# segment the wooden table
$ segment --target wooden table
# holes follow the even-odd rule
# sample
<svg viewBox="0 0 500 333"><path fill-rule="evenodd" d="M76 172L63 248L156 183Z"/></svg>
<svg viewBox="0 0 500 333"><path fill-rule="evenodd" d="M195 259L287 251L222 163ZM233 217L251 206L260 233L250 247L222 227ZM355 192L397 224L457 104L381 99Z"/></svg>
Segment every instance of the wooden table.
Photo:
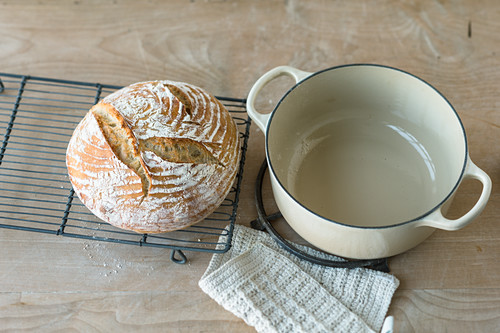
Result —
<svg viewBox="0 0 500 333"><path fill-rule="evenodd" d="M285 63L311 72L339 64L366 62L389 65L411 72L430 82L448 98L460 114L467 132L471 158L491 176L494 186L489 205L478 219L460 231L437 231L420 246L390 260L391 271L401 282L388 313L395 316L395 332L500 332L500 198L496 185L500 180L500 93L500 5L495 0L446 2L424 1L233 1L145 1L141 4L130 0L96 1L4 1L0 2L0 71L120 85L151 79L167 79L191 82L219 96L245 97L255 80L267 70ZM0 229L0 329L41 331L68 330L111 332L133 330L186 332L252 332L252 328L218 305L200 290L197 284L211 257L208 253L189 253L189 264L179 265L169 262L167 250L96 242L4 229ZM252 125L237 223L247 225L256 215L253 199L254 180L264 155L263 134ZM461 186L450 214L457 217L473 205L481 187L472 181ZM270 109L291 83L282 79L271 85L258 104L261 109Z"/></svg>

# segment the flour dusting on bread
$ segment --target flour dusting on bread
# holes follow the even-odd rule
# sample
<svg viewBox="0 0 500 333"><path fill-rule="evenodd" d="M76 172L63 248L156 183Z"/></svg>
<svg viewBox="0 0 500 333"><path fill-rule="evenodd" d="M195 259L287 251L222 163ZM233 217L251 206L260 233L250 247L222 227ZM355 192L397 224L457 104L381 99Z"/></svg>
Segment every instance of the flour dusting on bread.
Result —
<svg viewBox="0 0 500 333"><path fill-rule="evenodd" d="M205 218L220 205L231 188L238 168L240 153L239 135L235 123L223 105L216 99L201 89L189 84L170 81L153 81L133 84L106 97L92 108L76 129L67 149L67 163L70 179L76 192L84 204L98 217L121 228L150 233L171 231L189 226Z"/></svg>

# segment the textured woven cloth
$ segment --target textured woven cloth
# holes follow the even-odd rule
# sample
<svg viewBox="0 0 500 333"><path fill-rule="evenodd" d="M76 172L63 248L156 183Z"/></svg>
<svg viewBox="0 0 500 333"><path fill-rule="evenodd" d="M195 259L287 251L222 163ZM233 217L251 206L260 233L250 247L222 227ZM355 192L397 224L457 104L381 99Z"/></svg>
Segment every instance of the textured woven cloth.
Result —
<svg viewBox="0 0 500 333"><path fill-rule="evenodd" d="M279 247L267 233L236 225L233 234L233 245L228 252L214 254L208 268L199 282L200 288L217 302L260 332L378 332L381 328L393 295L400 282L392 275L367 269L342 269L316 265L298 258ZM313 255L334 259L339 259L304 246L296 246ZM226 233L222 233L220 243L225 243Z"/></svg>

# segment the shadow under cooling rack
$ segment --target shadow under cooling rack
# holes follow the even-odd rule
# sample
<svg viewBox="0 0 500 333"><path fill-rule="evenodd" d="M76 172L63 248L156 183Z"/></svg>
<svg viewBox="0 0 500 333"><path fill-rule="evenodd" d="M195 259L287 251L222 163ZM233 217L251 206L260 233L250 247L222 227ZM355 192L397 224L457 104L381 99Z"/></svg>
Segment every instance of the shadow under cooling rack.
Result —
<svg viewBox="0 0 500 333"><path fill-rule="evenodd" d="M103 97L120 88L118 86L0 73L0 138L3 138L0 149L0 228L46 233L70 237L143 246L164 247L172 250L171 259L178 263L186 263L186 257L183 251L224 252L230 247L238 203L249 134L250 120L246 113L245 100L225 97L217 97L230 112L237 124L242 140L242 156L238 173L233 187L222 205L211 215L201 222L186 229L162 234L140 234L119 229L99 220L83 205L75 194L69 181L65 164L65 155L67 144L76 126L90 108ZM227 235L225 243L219 243L220 234Z"/></svg>

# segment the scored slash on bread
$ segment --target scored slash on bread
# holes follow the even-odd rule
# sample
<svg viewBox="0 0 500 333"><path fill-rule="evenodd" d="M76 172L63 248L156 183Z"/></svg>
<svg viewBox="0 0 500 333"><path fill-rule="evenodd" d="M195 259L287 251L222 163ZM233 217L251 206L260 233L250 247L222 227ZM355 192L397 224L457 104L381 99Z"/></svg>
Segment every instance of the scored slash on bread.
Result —
<svg viewBox="0 0 500 333"><path fill-rule="evenodd" d="M234 120L221 102L200 88L186 83L169 81L152 81L132 84L109 95L93 107L76 128L68 145L66 160L70 180L76 193L84 205L99 218L117 227L143 233L153 233L166 232L185 228L204 219L220 206L231 188L238 170L241 151L239 133Z"/></svg>
<svg viewBox="0 0 500 333"><path fill-rule="evenodd" d="M118 159L131 169L141 178L143 197L147 196L151 182L151 177L147 168L143 160L140 156L137 140L132 131L115 108L108 104L103 103L99 103L90 110L94 116L107 142Z"/></svg>
<svg viewBox="0 0 500 333"><path fill-rule="evenodd" d="M137 140L133 132L119 112L111 104L99 103L90 109L98 123L107 142L117 157L140 177L142 185L143 197L148 195L151 183L151 175L148 168L141 157L140 152L147 150L152 152L164 160L175 163L214 164L223 165L219 160L215 158L203 144L188 138L180 138L154 137L143 140Z"/></svg>
<svg viewBox="0 0 500 333"><path fill-rule="evenodd" d="M177 163L209 164L217 164L223 167L224 165L216 158L209 151L203 144L188 138L175 138L157 137L139 141L139 147L143 150L148 150L153 152L161 158L170 162Z"/></svg>

